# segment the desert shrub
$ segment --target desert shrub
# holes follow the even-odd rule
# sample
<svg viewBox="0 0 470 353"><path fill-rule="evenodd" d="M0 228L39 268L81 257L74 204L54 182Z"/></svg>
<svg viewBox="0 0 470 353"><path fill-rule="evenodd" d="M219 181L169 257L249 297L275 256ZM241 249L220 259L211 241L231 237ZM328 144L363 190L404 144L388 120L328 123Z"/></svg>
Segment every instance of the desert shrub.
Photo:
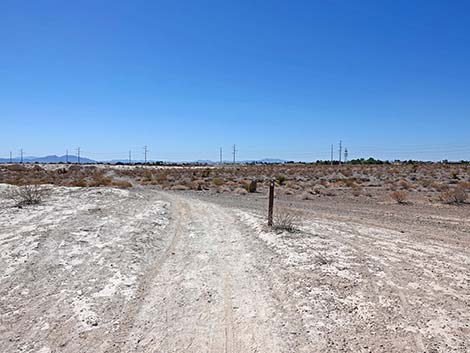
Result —
<svg viewBox="0 0 470 353"><path fill-rule="evenodd" d="M411 187L410 183L406 180L403 179L399 181L399 185L402 189L407 190L409 190Z"/></svg>
<svg viewBox="0 0 470 353"><path fill-rule="evenodd" d="M469 190L470 192L470 181L468 182L464 182L460 183L460 187L461 187L468 192Z"/></svg>
<svg viewBox="0 0 470 353"><path fill-rule="evenodd" d="M352 188L352 192L353 196L358 197L362 194L362 188L358 186L356 186Z"/></svg>
<svg viewBox="0 0 470 353"><path fill-rule="evenodd" d="M120 188L132 188L133 185L128 181L122 180L116 180L112 181L112 186Z"/></svg>
<svg viewBox="0 0 470 353"><path fill-rule="evenodd" d="M439 197L441 201L447 204L461 204L465 202L467 200L468 196L466 189L462 186L460 185L456 187L455 188L444 191L441 192Z"/></svg>
<svg viewBox="0 0 470 353"><path fill-rule="evenodd" d="M408 198L408 194L406 192L400 191L395 191L391 193L390 192L390 197L395 201L400 204L405 204Z"/></svg>
<svg viewBox="0 0 470 353"><path fill-rule="evenodd" d="M282 175L278 175L276 178L276 180L278 184L278 185L283 186L287 179L286 177Z"/></svg>
<svg viewBox="0 0 470 353"><path fill-rule="evenodd" d="M113 185L113 181L111 178L103 176L99 175L101 176L95 176L93 179L89 184L90 187L109 186Z"/></svg>
<svg viewBox="0 0 470 353"><path fill-rule="evenodd" d="M7 197L14 201L18 207L33 205L39 205L48 194L49 190L37 184L32 184L30 185L25 185L17 187L12 189L7 192Z"/></svg>
<svg viewBox="0 0 470 353"><path fill-rule="evenodd" d="M201 174L202 177L205 178L209 177L212 171L210 168L207 168L203 170Z"/></svg>
<svg viewBox="0 0 470 353"><path fill-rule="evenodd" d="M185 191L189 189L187 186L183 185L175 185L170 188L171 190L180 191Z"/></svg>
<svg viewBox="0 0 470 353"><path fill-rule="evenodd" d="M310 192L303 192L300 196L301 199L304 200L313 200L315 198L313 194Z"/></svg>
<svg viewBox="0 0 470 353"><path fill-rule="evenodd" d="M166 171L158 173L155 177L155 180L157 184L164 184L168 179L168 173Z"/></svg>
<svg viewBox="0 0 470 353"><path fill-rule="evenodd" d="M244 195L248 193L248 191L244 188L237 188L233 191L236 193L240 195Z"/></svg>
<svg viewBox="0 0 470 353"><path fill-rule="evenodd" d="M20 164L11 164L13 165L8 165L4 167L6 170L16 172L22 172L27 170L27 169L24 165Z"/></svg>
<svg viewBox="0 0 470 353"><path fill-rule="evenodd" d="M338 181L344 185L344 186L349 187L355 187L356 185L356 180L353 178L344 178L346 179L341 179Z"/></svg>
<svg viewBox="0 0 470 353"><path fill-rule="evenodd" d="M352 170L348 168L345 168L341 170L341 174L346 177L348 178L352 176L353 174Z"/></svg>
<svg viewBox="0 0 470 353"><path fill-rule="evenodd" d="M87 182L83 179L80 179L76 180L72 180L72 181L68 183L68 186L77 187L86 187L88 186Z"/></svg>
<svg viewBox="0 0 470 353"><path fill-rule="evenodd" d="M317 185L312 189L312 193L316 195L320 195L325 193L326 188L322 185Z"/></svg>
<svg viewBox="0 0 470 353"><path fill-rule="evenodd" d="M225 181L223 179L219 178L214 178L212 181L212 183L216 186L221 186L225 184Z"/></svg>
<svg viewBox="0 0 470 353"><path fill-rule="evenodd" d="M257 181L255 180L253 180L249 183L245 184L245 188L247 192L252 193L256 193L257 189Z"/></svg>
<svg viewBox="0 0 470 353"><path fill-rule="evenodd" d="M281 208L276 211L273 218L273 230L292 232L296 232L301 225L301 218L299 213L285 208Z"/></svg>

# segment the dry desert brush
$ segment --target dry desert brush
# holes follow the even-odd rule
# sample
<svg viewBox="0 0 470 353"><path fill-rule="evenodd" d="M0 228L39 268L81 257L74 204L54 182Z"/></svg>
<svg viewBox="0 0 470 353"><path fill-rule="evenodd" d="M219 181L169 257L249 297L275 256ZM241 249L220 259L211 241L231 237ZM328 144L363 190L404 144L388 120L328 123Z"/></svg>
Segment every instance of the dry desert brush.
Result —
<svg viewBox="0 0 470 353"><path fill-rule="evenodd" d="M49 189L37 184L29 184L31 185L26 185L15 187L11 189L7 192L7 198L15 202L16 206L20 207L33 205L37 205L43 202L44 198L49 194Z"/></svg>
<svg viewBox="0 0 470 353"><path fill-rule="evenodd" d="M406 192L400 191L395 191L391 193L390 192L390 197L399 204L405 204L407 203L408 195Z"/></svg>
<svg viewBox="0 0 470 353"><path fill-rule="evenodd" d="M448 204L461 204L465 203L468 197L467 191L465 187L461 185L458 186L452 189L442 191L439 197L442 202Z"/></svg>
<svg viewBox="0 0 470 353"><path fill-rule="evenodd" d="M301 225L302 221L300 213L286 208L281 208L276 210L273 219L273 229L277 231L286 231L292 233L298 231Z"/></svg>

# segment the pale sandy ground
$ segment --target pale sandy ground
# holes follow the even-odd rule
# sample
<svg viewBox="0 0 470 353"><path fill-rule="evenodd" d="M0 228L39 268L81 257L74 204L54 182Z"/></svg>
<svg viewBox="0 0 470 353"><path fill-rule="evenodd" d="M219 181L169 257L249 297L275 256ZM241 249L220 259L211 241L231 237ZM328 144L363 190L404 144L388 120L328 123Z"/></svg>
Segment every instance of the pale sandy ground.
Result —
<svg viewBox="0 0 470 353"><path fill-rule="evenodd" d="M87 189L54 187L51 195L43 205L16 209L8 200L0 199L0 352L372 352L470 352L470 250L467 242L445 242L414 230L403 233L389 228L324 218L308 214L299 232L293 234L272 232L264 227L264 219L247 208L229 207L185 195L140 188L127 191L105 188Z"/></svg>

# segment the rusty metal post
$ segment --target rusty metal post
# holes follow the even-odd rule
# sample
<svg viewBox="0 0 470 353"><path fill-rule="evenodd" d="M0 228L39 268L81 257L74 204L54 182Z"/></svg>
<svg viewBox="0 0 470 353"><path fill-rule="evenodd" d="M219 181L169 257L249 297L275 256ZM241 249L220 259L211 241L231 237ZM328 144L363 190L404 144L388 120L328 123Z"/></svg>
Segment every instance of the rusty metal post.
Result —
<svg viewBox="0 0 470 353"><path fill-rule="evenodd" d="M269 199L268 218L268 226L271 227L272 227L273 223L273 216L274 198L274 194L275 182L276 181L272 180L270 185L269 192Z"/></svg>

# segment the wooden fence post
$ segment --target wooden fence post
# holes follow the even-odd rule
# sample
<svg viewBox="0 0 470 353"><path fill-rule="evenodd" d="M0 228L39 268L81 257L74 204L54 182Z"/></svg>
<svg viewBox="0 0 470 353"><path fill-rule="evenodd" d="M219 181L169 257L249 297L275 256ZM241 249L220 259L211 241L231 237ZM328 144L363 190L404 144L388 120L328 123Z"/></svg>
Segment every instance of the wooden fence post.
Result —
<svg viewBox="0 0 470 353"><path fill-rule="evenodd" d="M273 216L274 198L274 194L275 182L276 181L272 180L270 185L269 192L269 199L268 218L268 226L271 227L273 226Z"/></svg>

